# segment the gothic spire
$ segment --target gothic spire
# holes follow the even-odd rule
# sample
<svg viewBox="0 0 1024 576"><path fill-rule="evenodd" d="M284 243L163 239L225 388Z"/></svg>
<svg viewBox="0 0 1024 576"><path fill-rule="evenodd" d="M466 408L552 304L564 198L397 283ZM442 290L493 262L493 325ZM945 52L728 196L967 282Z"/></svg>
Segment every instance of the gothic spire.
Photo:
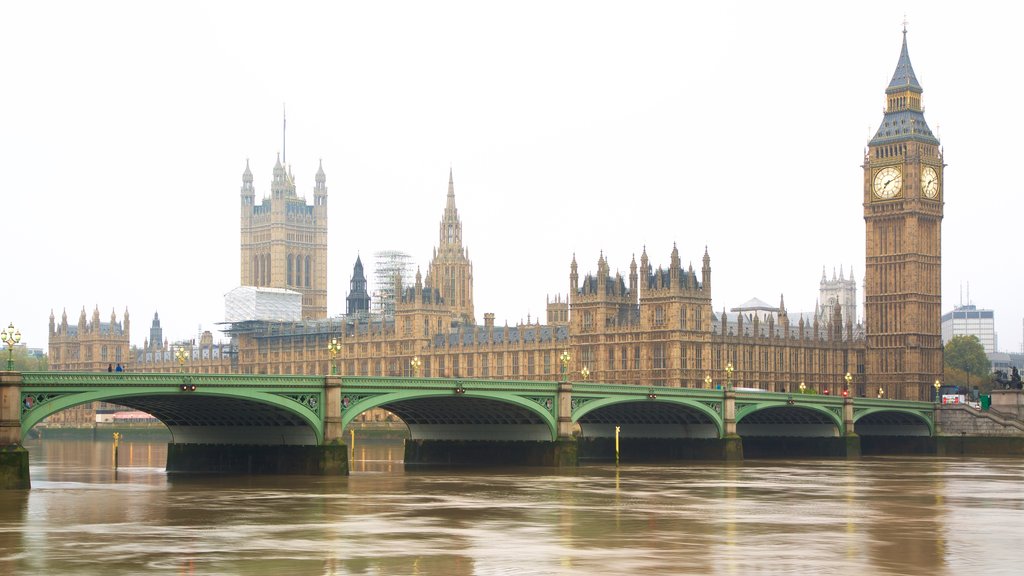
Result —
<svg viewBox="0 0 1024 576"><path fill-rule="evenodd" d="M899 92L910 89L919 93L923 91L915 75L909 56L907 42L907 31L905 23L904 25L901 51L897 65L891 81L886 90L887 94Z"/></svg>
<svg viewBox="0 0 1024 576"><path fill-rule="evenodd" d="M912 67L907 46L906 28L904 26L902 46L895 72L886 90L886 106L882 123L874 136L869 142L869 147L909 140L914 140L924 143L938 145L939 141L930 130L924 117L922 96L923 90L917 79Z"/></svg>

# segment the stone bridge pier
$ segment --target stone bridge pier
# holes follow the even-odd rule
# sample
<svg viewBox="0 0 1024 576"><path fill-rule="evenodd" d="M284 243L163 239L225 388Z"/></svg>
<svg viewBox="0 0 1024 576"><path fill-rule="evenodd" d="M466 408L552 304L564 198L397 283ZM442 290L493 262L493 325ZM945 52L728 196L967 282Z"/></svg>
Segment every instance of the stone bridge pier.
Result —
<svg viewBox="0 0 1024 576"><path fill-rule="evenodd" d="M0 372L0 489L30 489L29 462L29 454L22 444L20 415L21 405L20 395L22 379L21 374L16 372Z"/></svg>

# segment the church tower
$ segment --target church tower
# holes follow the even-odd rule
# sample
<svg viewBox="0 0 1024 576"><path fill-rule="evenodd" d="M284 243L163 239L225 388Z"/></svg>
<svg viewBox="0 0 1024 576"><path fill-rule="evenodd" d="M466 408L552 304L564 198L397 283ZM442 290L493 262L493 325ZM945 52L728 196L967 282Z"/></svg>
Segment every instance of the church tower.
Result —
<svg viewBox="0 0 1024 576"><path fill-rule="evenodd" d="M241 264L240 268L242 285L293 290L302 293L302 318L307 319L322 319L327 317L327 195L326 178L321 163L315 177L313 206L306 203L305 198L297 195L294 177L279 156L273 170L270 198L264 198L259 205L255 204L255 193L252 174L247 160L242 179L241 198Z"/></svg>
<svg viewBox="0 0 1024 576"><path fill-rule="evenodd" d="M462 226L455 203L453 177L450 171L446 206L440 223L439 242L428 268L427 277L429 286L438 290L444 303L452 312L453 321L470 325L475 324L473 297L473 286L472 263L468 257L468 249L462 246Z"/></svg>
<svg viewBox="0 0 1024 576"><path fill-rule="evenodd" d="M886 107L880 128L868 144L863 166L864 174L863 204L866 227L865 315L866 319L866 369L869 386L884 388L888 397L913 400L929 400L933 394L932 383L942 376L943 362L941 334L941 221L943 217L943 159L940 144L927 125L923 114L922 89L911 66L904 27L902 47L895 73L886 90Z"/></svg>
<svg viewBox="0 0 1024 576"><path fill-rule="evenodd" d="M346 315L357 315L361 314L365 316L369 313L371 299L367 289L367 283L361 258L357 256L350 282L350 290L346 300Z"/></svg>

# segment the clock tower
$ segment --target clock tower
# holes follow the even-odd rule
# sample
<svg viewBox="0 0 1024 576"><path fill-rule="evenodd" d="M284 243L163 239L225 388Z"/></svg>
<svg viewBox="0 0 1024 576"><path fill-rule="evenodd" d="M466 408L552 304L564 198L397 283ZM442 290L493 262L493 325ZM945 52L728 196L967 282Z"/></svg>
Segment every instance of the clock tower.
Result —
<svg viewBox="0 0 1024 576"><path fill-rule="evenodd" d="M869 389L882 388L888 398L930 401L934 393L933 383L943 375L943 350L941 336L941 223L943 216L943 159L940 144L927 125L923 114L922 89L911 66L904 27L902 48L894 75L886 90L886 107L880 127L868 144L864 162L864 215L866 226L865 314L866 318L866 370Z"/></svg>

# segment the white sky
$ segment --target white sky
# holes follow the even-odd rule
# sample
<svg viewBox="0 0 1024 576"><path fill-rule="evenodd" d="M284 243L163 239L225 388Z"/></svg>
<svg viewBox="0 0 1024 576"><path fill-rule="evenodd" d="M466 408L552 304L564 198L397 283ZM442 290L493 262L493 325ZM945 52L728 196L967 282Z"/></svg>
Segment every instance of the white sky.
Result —
<svg viewBox="0 0 1024 576"><path fill-rule="evenodd" d="M28 346L46 348L48 314L66 309L73 323L82 309L132 314L131 342L142 344L156 310L170 340L189 338L223 320L223 295L239 283L239 190L246 159L250 159L258 197L269 193L272 166L281 147L281 104L288 109L287 158L301 193L311 200L317 161L322 158L330 196L329 314L342 313L357 252L369 267L375 250L406 250L425 273L444 206L449 166L454 168L457 203L474 267L477 320L494 311L500 324L543 314L546 295L565 294L573 252L583 273L595 271L600 250L623 274L646 244L653 266L667 266L673 243L697 269L706 244L712 257L714 309L735 306L754 296L774 304L783 292L790 311L812 309L823 267L854 267L860 289L865 260L861 162L865 144L882 119L884 91L896 66L905 11L911 60L925 92L926 118L946 148L945 217L943 224L943 312L959 303L969 281L971 302L995 310L1000 349L1020 352L1024 317L1020 170L1024 121L1020 34L1021 8L1012 3L540 2L265 2L37 2L6 2L0 27L0 221L5 241L0 321L14 321Z"/></svg>

